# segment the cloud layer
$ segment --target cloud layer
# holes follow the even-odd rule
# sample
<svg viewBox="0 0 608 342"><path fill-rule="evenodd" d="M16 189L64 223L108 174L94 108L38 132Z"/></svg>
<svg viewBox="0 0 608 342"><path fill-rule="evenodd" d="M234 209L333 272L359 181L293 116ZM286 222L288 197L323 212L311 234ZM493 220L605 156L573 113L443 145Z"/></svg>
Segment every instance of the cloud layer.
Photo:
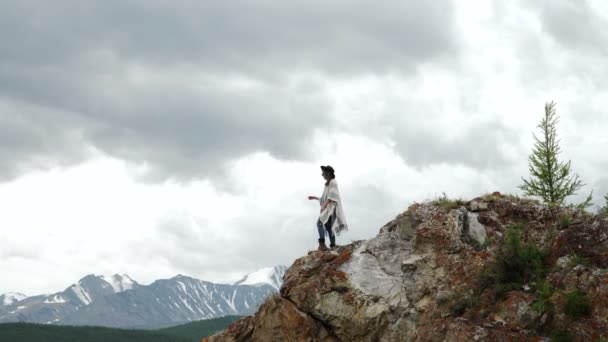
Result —
<svg viewBox="0 0 608 342"><path fill-rule="evenodd" d="M378 6L363 2L296 2L276 4L265 1L220 3L187 1L177 4L160 1L108 2L59 1L51 5L36 1L4 2L0 19L6 27L0 34L5 43L0 50L0 102L9 109L3 115L2 134L6 149L14 152L0 154L3 178L10 179L31 168L82 161L89 146L113 156L148 165L152 178L159 180L174 177L187 179L208 177L222 162L262 149L287 159L305 156L302 145L314 129L328 126L332 102L322 87L327 77L351 77L365 73L413 72L419 64L455 53L457 49L452 34L451 2L443 1L426 4L402 2Z"/></svg>
<svg viewBox="0 0 608 342"><path fill-rule="evenodd" d="M0 95L0 203L5 214L0 222L0 273L14 275L0 286L0 291L38 292L58 289L88 272L127 273L142 282L183 273L211 280L234 279L259 267L289 262L314 247L317 207L304 199L322 188L318 165L330 163L336 168L352 230L341 241L367 238L410 203L442 194L469 197L492 191L514 192L527 170L527 155L545 102L555 100L561 120L558 128L564 154L588 185L575 201L592 189L601 196L608 191L605 129L608 119L603 103L606 95L608 7L600 1L500 1L459 3L447 0L428 2L300 1L280 3L265 1L56 1L25 1L3 1L0 8ZM39 277L59 280L40 284Z"/></svg>

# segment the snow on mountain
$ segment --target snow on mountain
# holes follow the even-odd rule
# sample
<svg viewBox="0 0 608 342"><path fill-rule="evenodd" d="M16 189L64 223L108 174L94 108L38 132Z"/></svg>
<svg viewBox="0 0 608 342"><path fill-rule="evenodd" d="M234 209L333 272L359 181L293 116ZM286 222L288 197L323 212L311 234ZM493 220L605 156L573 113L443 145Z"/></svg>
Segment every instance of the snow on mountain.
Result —
<svg viewBox="0 0 608 342"><path fill-rule="evenodd" d="M95 325L121 327L161 326L182 322L220 317L228 315L252 315L266 298L276 292L282 284L282 277L286 269L285 265L265 268L249 274L236 284L217 284L181 275L168 279L159 279L148 285L141 285L125 274L103 275L89 274L60 292L29 297L19 294L0 295L0 304L9 303L13 305L0 305L0 323L24 321L50 324Z"/></svg>
<svg viewBox="0 0 608 342"><path fill-rule="evenodd" d="M78 283L73 285L69 288L73 291L83 304L87 305L91 303L92 300L86 290L81 286L80 282Z"/></svg>
<svg viewBox="0 0 608 342"><path fill-rule="evenodd" d="M27 296L21 293L13 292L9 292L0 296L3 305L11 305L24 299L28 297Z"/></svg>
<svg viewBox="0 0 608 342"><path fill-rule="evenodd" d="M43 303L50 304L59 304L66 303L67 301L64 297L59 294L55 294L55 295L48 296L44 301Z"/></svg>
<svg viewBox="0 0 608 342"><path fill-rule="evenodd" d="M283 276L288 267L282 265L278 265L280 266L267 267L246 275L240 280L235 283L235 285L257 285L268 284L272 286L275 290L279 291L281 285L283 281Z"/></svg>
<svg viewBox="0 0 608 342"><path fill-rule="evenodd" d="M87 305L94 301L101 296L107 295L109 293L120 293L134 288L140 285L126 274L121 275L117 274L109 275L99 275L89 274L68 288L77 298L82 304ZM49 299L49 302L58 302L53 299Z"/></svg>
<svg viewBox="0 0 608 342"><path fill-rule="evenodd" d="M121 275L117 274L112 275L104 275L98 276L103 280L111 285L115 293L122 292L133 288L133 286L136 282L127 275L125 274Z"/></svg>

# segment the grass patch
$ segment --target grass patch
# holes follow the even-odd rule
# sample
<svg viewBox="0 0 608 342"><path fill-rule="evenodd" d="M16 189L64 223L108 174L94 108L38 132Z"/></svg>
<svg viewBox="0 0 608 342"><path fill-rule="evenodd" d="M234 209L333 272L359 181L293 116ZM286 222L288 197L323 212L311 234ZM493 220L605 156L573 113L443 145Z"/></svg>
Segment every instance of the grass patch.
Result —
<svg viewBox="0 0 608 342"><path fill-rule="evenodd" d="M480 247L483 249L487 248L488 246L492 245L496 242L496 238L493 236L491 237L486 238L484 242L480 244Z"/></svg>
<svg viewBox="0 0 608 342"><path fill-rule="evenodd" d="M572 268L578 265L582 265L587 267L591 266L591 260L588 258L579 256L579 255L574 253L570 255L568 265L571 269Z"/></svg>
<svg viewBox="0 0 608 342"><path fill-rule="evenodd" d="M575 319L586 316L589 316L591 313L591 306L590 301L586 294L577 289L577 290L571 292L566 295L566 299L564 307L564 312L568 315Z"/></svg>
<svg viewBox="0 0 608 342"><path fill-rule="evenodd" d="M496 200L500 198L506 199L512 202L517 203L525 203L542 204L540 203L542 202L537 199L525 196L526 197L521 197L517 195L509 193L505 193L498 196L497 196L490 194L484 195L482 198L485 200Z"/></svg>
<svg viewBox="0 0 608 342"><path fill-rule="evenodd" d="M431 204L442 208L447 210L456 209L461 207L465 205L466 201L465 201L461 199L451 199L447 197L446 193L443 193L442 196L432 201Z"/></svg>
<svg viewBox="0 0 608 342"><path fill-rule="evenodd" d="M481 199L488 202L500 200L499 199L502 197L500 196L505 197L505 195L496 195L493 193L488 193L481 196Z"/></svg>
<svg viewBox="0 0 608 342"><path fill-rule="evenodd" d="M559 219L559 224L561 228L563 228L569 226L575 220L571 217L573 216L561 216Z"/></svg>
<svg viewBox="0 0 608 342"><path fill-rule="evenodd" d="M469 291L470 292L461 292L455 296L455 301L450 308L450 312L452 316L457 317L461 316L469 309L473 307L479 303L479 295L477 292L473 292Z"/></svg>
<svg viewBox="0 0 608 342"><path fill-rule="evenodd" d="M561 330L557 330L552 333L551 337L551 341L554 342L572 342L574 341L572 337L565 331Z"/></svg>

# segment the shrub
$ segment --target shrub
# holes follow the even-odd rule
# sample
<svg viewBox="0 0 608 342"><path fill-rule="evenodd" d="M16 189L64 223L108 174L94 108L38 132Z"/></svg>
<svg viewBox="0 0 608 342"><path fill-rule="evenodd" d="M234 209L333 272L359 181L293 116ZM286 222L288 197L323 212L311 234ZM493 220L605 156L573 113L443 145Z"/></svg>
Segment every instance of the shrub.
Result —
<svg viewBox="0 0 608 342"><path fill-rule="evenodd" d="M520 230L512 227L506 231L504 244L499 253L497 258L499 274L499 280L503 283L516 283L521 284L536 279L540 279L544 277L545 270L543 268L545 254L533 245L522 245L520 238Z"/></svg>
<svg viewBox="0 0 608 342"><path fill-rule="evenodd" d="M571 292L566 295L566 300L564 310L566 314L576 319L577 318L585 316L589 316L591 313L591 306L590 301L586 294L578 290L576 290Z"/></svg>
<svg viewBox="0 0 608 342"><path fill-rule="evenodd" d="M560 228L564 228L568 226L573 223L573 219L571 216L567 215L564 215L559 217L559 224Z"/></svg>
<svg viewBox="0 0 608 342"><path fill-rule="evenodd" d="M551 301L551 298L554 292L553 286L544 280L542 280L538 282L537 281L535 295L536 293L536 302L532 306L536 311L543 312L548 311L546 310L552 309L553 305Z"/></svg>
<svg viewBox="0 0 608 342"><path fill-rule="evenodd" d="M497 254L496 258L481 275L481 285L483 289L494 285L496 295L501 296L505 293L511 290L520 289L526 283L534 281L539 282L543 280L547 271L545 263L546 254L533 245L525 245L521 243L520 232L520 228L516 226L510 226L506 231L503 243Z"/></svg>

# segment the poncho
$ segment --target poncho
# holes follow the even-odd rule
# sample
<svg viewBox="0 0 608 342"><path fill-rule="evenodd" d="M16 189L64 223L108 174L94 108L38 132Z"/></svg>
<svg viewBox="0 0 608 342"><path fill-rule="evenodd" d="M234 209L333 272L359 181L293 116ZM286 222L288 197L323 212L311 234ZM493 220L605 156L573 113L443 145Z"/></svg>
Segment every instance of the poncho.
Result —
<svg viewBox="0 0 608 342"><path fill-rule="evenodd" d="M328 200L330 202L320 214L319 219L323 224L327 223L331 215L335 213L335 219L332 226L332 230L336 235L340 235L341 232L349 230L345 219L344 212L339 192L337 183L335 179L331 179L324 189L323 194L320 199L320 203L322 207Z"/></svg>

